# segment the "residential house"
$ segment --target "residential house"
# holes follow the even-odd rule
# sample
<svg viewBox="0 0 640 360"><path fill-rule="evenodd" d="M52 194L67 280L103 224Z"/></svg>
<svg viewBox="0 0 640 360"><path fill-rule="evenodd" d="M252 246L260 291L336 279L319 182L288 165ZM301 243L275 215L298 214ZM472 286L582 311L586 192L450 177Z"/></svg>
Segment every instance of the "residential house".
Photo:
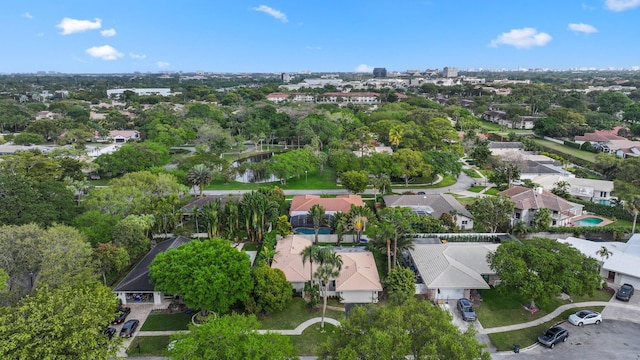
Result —
<svg viewBox="0 0 640 360"><path fill-rule="evenodd" d="M543 188L545 190L550 191L556 187L559 182L566 182L568 185L568 190L570 195L579 199L604 204L609 204L612 199L611 194L614 189L614 181L588 179L549 174L538 176L532 179L532 182Z"/></svg>
<svg viewBox="0 0 640 360"><path fill-rule="evenodd" d="M471 290L487 289L497 281L496 273L490 267L487 261L487 255L497 249L500 244L488 243L452 242L442 244L424 243L417 239L412 250L408 250L408 254L410 266L416 273L416 293L425 295L429 300L440 303L452 301L464 297L469 298Z"/></svg>
<svg viewBox="0 0 640 360"><path fill-rule="evenodd" d="M342 260L342 268L338 277L330 282L327 296L339 297L341 303L378 303L378 294L382 291L382 287L373 254L363 247L354 247L342 248L338 247L334 249ZM310 267L309 261L303 263L301 253L307 247L312 245L312 241L297 235L290 235L276 242L276 254L271 268L281 269L296 292L302 293L306 282L310 281L311 273L317 271L317 263Z"/></svg>
<svg viewBox="0 0 640 360"><path fill-rule="evenodd" d="M448 194L425 194L423 195L387 195L383 197L385 206L390 207L408 207L415 213L422 216L431 216L435 218L440 218L444 212L453 215L459 230L472 230L474 225L473 215L452 196Z"/></svg>
<svg viewBox="0 0 640 360"><path fill-rule="evenodd" d="M351 151L358 157L360 157L372 155L374 153L385 153L389 155L393 155L393 149L389 146L371 146L367 145L361 150Z"/></svg>
<svg viewBox="0 0 640 360"><path fill-rule="evenodd" d="M598 242L571 237L564 239L558 239L559 242L570 244L586 256L594 258L601 263L600 275L608 281L619 286L625 283L632 284L635 288L640 288L640 257L640 234L634 234L626 243L618 242ZM603 257L598 253L604 246L610 254L608 257Z"/></svg>
<svg viewBox="0 0 640 360"><path fill-rule="evenodd" d="M35 119L38 120L45 120L45 119L49 120L54 119L60 117L59 114L49 111L41 111L37 113Z"/></svg>
<svg viewBox="0 0 640 360"><path fill-rule="evenodd" d="M299 195L293 197L291 204L289 214L291 223L293 228L300 227L313 227L312 219L307 219L307 215L312 206L319 205L325 209L325 213L329 218L338 212L346 213L350 210L351 205L360 206L364 206L364 203L360 195L339 195L334 198L323 198L317 195Z"/></svg>
<svg viewBox="0 0 640 360"><path fill-rule="evenodd" d="M182 236L178 236L159 243L145 255L142 259L115 287L113 291L122 302L124 304L137 302L152 303L158 305L167 299L172 299L174 294L165 294L155 290L149 276L149 267L152 263L158 254L165 252L169 249L176 248L192 240Z"/></svg>
<svg viewBox="0 0 640 360"><path fill-rule="evenodd" d="M122 143L134 140L140 140L140 132L136 130L113 130L109 132L108 137L110 139L117 143Z"/></svg>
<svg viewBox="0 0 640 360"><path fill-rule="evenodd" d="M509 197L515 204L514 213L512 217L512 224L518 221L522 221L528 225L533 225L534 218L538 211L545 208L551 212L552 218L552 222L551 226L570 226L572 219L582 215L583 205L570 202L554 194L539 187L534 189L520 186L515 186L499 193L501 195Z"/></svg>
<svg viewBox="0 0 640 360"><path fill-rule="evenodd" d="M373 104L380 103L379 97L379 93L369 92L329 92L323 94L318 97L318 102L329 103L345 103L368 104Z"/></svg>
<svg viewBox="0 0 640 360"><path fill-rule="evenodd" d="M579 144L582 144L588 142L598 151L615 154L620 157L635 157L640 156L640 141L629 140L624 137L617 135L619 130L623 127L617 127L611 130L597 130L592 133L586 133L582 136L575 136L574 141Z"/></svg>

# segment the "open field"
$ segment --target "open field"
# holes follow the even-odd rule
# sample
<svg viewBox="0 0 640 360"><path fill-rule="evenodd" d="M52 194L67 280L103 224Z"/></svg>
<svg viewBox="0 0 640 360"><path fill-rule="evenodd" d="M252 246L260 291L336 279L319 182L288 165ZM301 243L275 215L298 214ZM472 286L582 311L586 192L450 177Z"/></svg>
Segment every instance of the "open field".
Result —
<svg viewBox="0 0 640 360"><path fill-rule="evenodd" d="M569 146L558 144L554 142L542 139L534 139L535 142L544 147L566 154L582 159L589 162L594 163L595 161L596 154L594 153L569 147Z"/></svg>

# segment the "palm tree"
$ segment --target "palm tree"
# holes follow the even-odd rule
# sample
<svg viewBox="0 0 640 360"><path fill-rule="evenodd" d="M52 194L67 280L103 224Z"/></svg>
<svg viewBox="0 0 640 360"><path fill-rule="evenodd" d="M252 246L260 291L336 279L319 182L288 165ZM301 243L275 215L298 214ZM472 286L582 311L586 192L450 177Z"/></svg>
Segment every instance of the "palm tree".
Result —
<svg viewBox="0 0 640 360"><path fill-rule="evenodd" d="M371 245L375 248L382 252L385 252L387 256L388 274L391 270L391 239L392 235L390 232L390 228L385 222L381 222L376 228L371 241Z"/></svg>
<svg viewBox="0 0 640 360"><path fill-rule="evenodd" d="M193 167L186 175L188 181L193 187L198 186L201 198L203 195L203 188L211 182L212 178L212 174L210 170L203 164L198 164Z"/></svg>
<svg viewBox="0 0 640 360"><path fill-rule="evenodd" d="M319 266L315 274L320 281L321 288L323 292L323 308L321 324L321 328L324 329L324 321L326 312L328 292L328 288L331 280L336 278L340 275L340 271L342 266L342 260L340 256L331 250L331 255L325 259L325 262Z"/></svg>
<svg viewBox="0 0 640 360"><path fill-rule="evenodd" d="M389 131L389 137L390 145L394 146L397 148L399 145L402 139L403 133L403 128L401 125L397 125L392 127Z"/></svg>
<svg viewBox="0 0 640 360"><path fill-rule="evenodd" d="M381 176L371 178L370 180L370 184L374 189L374 196L377 200L377 190L380 190L381 194L382 195L386 194L386 189L391 187L391 182L389 176L385 174L379 175Z"/></svg>
<svg viewBox="0 0 640 360"><path fill-rule="evenodd" d="M363 206L356 206L352 204L348 214L350 221L352 229L356 231L356 236L354 239L354 243L359 243L363 232L369 219L373 219L374 215L371 209L367 207Z"/></svg>
<svg viewBox="0 0 640 360"><path fill-rule="evenodd" d="M351 230L349 220L347 214L340 212L336 212L330 219L330 226L332 230L336 233L337 237L337 245L340 246L341 242L345 233Z"/></svg>
<svg viewBox="0 0 640 360"><path fill-rule="evenodd" d="M393 268L397 267L397 254L399 250L402 251L413 247L412 239L406 235L412 232L412 224L417 222L417 216L409 208L401 207L387 207L389 208L382 209L379 214L380 218L380 222L383 226L390 227L386 231L390 234L393 241Z"/></svg>
<svg viewBox="0 0 640 360"><path fill-rule="evenodd" d="M307 216L311 218L313 223L315 238L314 244L318 244L318 238L319 228L326 223L326 216L324 207L318 204L314 204L309 210Z"/></svg>
<svg viewBox="0 0 640 360"><path fill-rule="evenodd" d="M634 217L632 229L632 236L635 232L638 214L640 213L640 196L636 195L627 200L624 203L624 205L627 209Z"/></svg>
<svg viewBox="0 0 640 360"><path fill-rule="evenodd" d="M310 265L310 282L313 283L313 262L318 258L318 254L322 249L323 248L318 245L310 245L303 249L301 253L303 265L308 261L309 261Z"/></svg>
<svg viewBox="0 0 640 360"><path fill-rule="evenodd" d="M217 237L223 213L220 199L216 199L215 201L209 202L202 207L201 212L204 224L209 238Z"/></svg>
<svg viewBox="0 0 640 360"><path fill-rule="evenodd" d="M608 249L607 247L603 246L596 252L597 255L601 257L603 262L611 256L613 255Z"/></svg>
<svg viewBox="0 0 640 360"><path fill-rule="evenodd" d="M237 236L240 226L240 216L238 203L234 201L229 201L225 203L225 224L226 234L227 238L233 241L237 240Z"/></svg>
<svg viewBox="0 0 640 360"><path fill-rule="evenodd" d="M242 216L246 233L249 240L255 242L261 242L269 226L276 220L279 209L279 204L275 201L270 201L263 193L252 191L252 192L244 194L240 204Z"/></svg>
<svg viewBox="0 0 640 360"><path fill-rule="evenodd" d="M270 267L275 257L279 252L273 248L263 246L263 247L260 253L260 257L263 261L264 260Z"/></svg>

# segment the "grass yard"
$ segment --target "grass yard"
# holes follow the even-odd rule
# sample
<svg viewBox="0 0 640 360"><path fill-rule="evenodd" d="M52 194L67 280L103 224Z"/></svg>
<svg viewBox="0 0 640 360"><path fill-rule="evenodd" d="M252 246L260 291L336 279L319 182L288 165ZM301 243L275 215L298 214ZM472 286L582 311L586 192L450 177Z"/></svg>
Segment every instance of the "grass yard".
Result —
<svg viewBox="0 0 640 360"><path fill-rule="evenodd" d="M245 243L242 249L246 251L258 251L261 245L262 244L256 243Z"/></svg>
<svg viewBox="0 0 640 360"><path fill-rule="evenodd" d="M524 309L523 305L528 303L529 301L512 292L501 292L496 289L481 290L483 299L482 303L475 310L481 323L484 328L490 328L528 322L542 317L548 314L560 306L570 302L555 298L550 300L546 303L537 304L540 308L534 315ZM605 291L597 291L593 296L574 297L572 302L593 301L608 301L612 296Z"/></svg>
<svg viewBox="0 0 640 360"><path fill-rule="evenodd" d="M308 311L306 307L306 302L301 298L293 298L283 310L277 313L270 314L269 316L259 319L262 325L261 329L294 329L299 325L305 321L315 317L321 317L322 313L322 308L320 304L314 311ZM345 313L344 312L327 309L326 313L326 317L333 318L339 321L343 321L345 317Z"/></svg>
<svg viewBox="0 0 640 360"><path fill-rule="evenodd" d="M474 203L476 199L475 197L465 197L457 196L453 195L460 204L464 206L470 205Z"/></svg>
<svg viewBox="0 0 640 360"><path fill-rule="evenodd" d="M466 190L468 191L476 193L480 193L486 187L482 186L473 186Z"/></svg>
<svg viewBox="0 0 640 360"><path fill-rule="evenodd" d="M469 176L473 178L481 178L481 177L478 173L478 172L473 169L463 169L462 171Z"/></svg>
<svg viewBox="0 0 640 360"><path fill-rule="evenodd" d="M591 152L586 151L577 149L550 141L542 139L534 139L534 141L543 147L546 147L565 154L571 155L589 162L594 163L595 161L596 154Z"/></svg>
<svg viewBox="0 0 640 360"><path fill-rule="evenodd" d="M493 187L484 192L484 194L490 195L494 195L494 196L498 194L499 192L499 190L497 188Z"/></svg>
<svg viewBox="0 0 640 360"><path fill-rule="evenodd" d="M335 170L329 167L325 166L323 172L321 173L317 170L308 172L308 174L303 174L298 178L295 177L287 180L287 185L279 185L279 183L273 184L279 186L285 190L295 190L318 189L337 189L342 188L337 186L337 179Z"/></svg>
<svg viewBox="0 0 640 360"><path fill-rule="evenodd" d="M495 123L490 122L482 120L480 120L480 125L481 127L490 131L499 131L503 129L503 127Z"/></svg>
<svg viewBox="0 0 640 360"><path fill-rule="evenodd" d="M191 323L191 318L194 314L187 314L183 312L168 314L167 313L149 314L140 331L158 331L181 330L187 330L188 326L187 325Z"/></svg>
<svg viewBox="0 0 640 360"><path fill-rule="evenodd" d="M137 336L132 342L127 350L127 354L130 356L162 356L164 355L171 337L167 336L161 336L143 337Z"/></svg>
<svg viewBox="0 0 640 360"><path fill-rule="evenodd" d="M442 180L436 184L430 185L429 179L421 178L417 178L407 187L404 186L404 181L395 183L392 184L394 192L399 193L413 189L418 189L441 188L450 186L456 183L457 179L452 175L445 175Z"/></svg>
<svg viewBox="0 0 640 360"><path fill-rule="evenodd" d="M304 356L317 355L319 345L325 343L331 338L337 336L337 330L335 326L325 323L324 333L322 330L319 323L308 328L300 335L289 336L293 345L297 350L298 356Z"/></svg>
<svg viewBox="0 0 640 360"><path fill-rule="evenodd" d="M533 344L537 341L537 337L547 329L552 326L568 318L572 314L578 311L587 308L574 308L564 312L550 321L540 325L532 327L514 331L490 334L488 335L492 343L497 349L499 351L505 351L512 350L513 344L519 344L523 348L527 347ZM590 310L601 312L604 307L591 307ZM574 326L569 324L568 326Z"/></svg>

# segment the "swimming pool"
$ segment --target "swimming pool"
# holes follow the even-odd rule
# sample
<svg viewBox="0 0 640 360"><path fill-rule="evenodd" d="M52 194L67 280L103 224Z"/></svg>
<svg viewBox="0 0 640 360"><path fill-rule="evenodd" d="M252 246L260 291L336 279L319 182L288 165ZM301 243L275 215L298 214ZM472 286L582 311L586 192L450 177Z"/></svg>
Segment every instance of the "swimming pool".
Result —
<svg viewBox="0 0 640 360"><path fill-rule="evenodd" d="M298 228L293 229L294 234L315 234L315 232L313 228L300 227ZM331 229L327 227L320 227L318 233L319 234L329 234L331 233Z"/></svg>
<svg viewBox="0 0 640 360"><path fill-rule="evenodd" d="M613 206L613 204L611 200L605 199L601 199L596 202L599 204L609 206Z"/></svg>
<svg viewBox="0 0 640 360"><path fill-rule="evenodd" d="M599 226L604 220L599 218L593 217L588 217L575 221L575 224L579 226Z"/></svg>

